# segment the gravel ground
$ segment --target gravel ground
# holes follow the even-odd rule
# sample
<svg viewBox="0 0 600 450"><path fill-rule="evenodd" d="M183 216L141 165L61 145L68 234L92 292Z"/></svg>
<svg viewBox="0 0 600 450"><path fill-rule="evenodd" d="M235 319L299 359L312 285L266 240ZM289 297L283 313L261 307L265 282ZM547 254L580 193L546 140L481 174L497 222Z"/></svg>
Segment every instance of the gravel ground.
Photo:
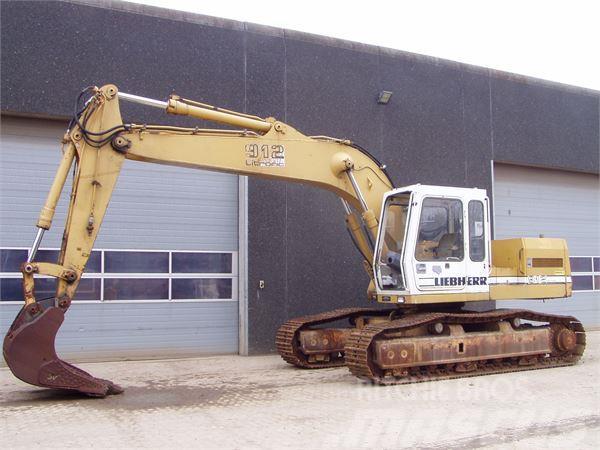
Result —
<svg viewBox="0 0 600 450"><path fill-rule="evenodd" d="M19 381L5 368L0 369L0 448L40 447L51 448L91 447L96 448L175 447L228 448L399 448L408 447L445 449L486 447L499 448L598 448L600 441L599 332L588 333L588 346L582 362L574 367L561 368L391 387L372 386L355 378L344 368L309 371L291 368L276 356L245 357L224 356L179 360L91 363L79 365L97 376L111 379L127 389L124 394L103 399L91 399L30 386Z"/></svg>

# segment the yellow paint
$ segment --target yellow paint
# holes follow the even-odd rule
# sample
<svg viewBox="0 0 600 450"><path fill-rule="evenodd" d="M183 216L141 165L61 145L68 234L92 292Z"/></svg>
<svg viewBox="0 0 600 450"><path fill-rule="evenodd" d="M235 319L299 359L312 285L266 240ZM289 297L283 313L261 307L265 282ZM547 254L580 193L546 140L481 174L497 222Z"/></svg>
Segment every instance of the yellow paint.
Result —
<svg viewBox="0 0 600 450"><path fill-rule="evenodd" d="M549 284L545 285L541 284L521 285L494 285L490 286L490 299L495 300L529 299L539 299L562 298L570 295L570 291L571 283L566 283L564 284Z"/></svg>
<svg viewBox="0 0 600 450"><path fill-rule="evenodd" d="M485 292L479 293L458 293L446 292L444 293L434 294L410 295L405 297L404 303L409 304L425 304L444 303L465 302L489 300L489 294Z"/></svg>
<svg viewBox="0 0 600 450"><path fill-rule="evenodd" d="M571 272L566 241L564 239L548 238L515 238L517 239L495 240L492 241L492 276L517 276L550 275L563 275L570 276ZM531 261L535 258L558 258L563 260L563 267L531 267Z"/></svg>

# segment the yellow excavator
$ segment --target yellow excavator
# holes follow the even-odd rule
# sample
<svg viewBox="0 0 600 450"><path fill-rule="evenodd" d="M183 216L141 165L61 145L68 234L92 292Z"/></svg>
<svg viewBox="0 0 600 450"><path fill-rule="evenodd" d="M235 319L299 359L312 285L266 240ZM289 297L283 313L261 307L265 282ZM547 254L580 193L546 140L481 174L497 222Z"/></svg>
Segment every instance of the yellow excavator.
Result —
<svg viewBox="0 0 600 450"><path fill-rule="evenodd" d="M488 300L561 298L570 296L572 288L568 252L565 240L544 238L491 239L489 201L484 190L423 185L394 187L383 164L361 147L349 141L325 136L306 136L285 123L222 109L173 95L165 102L120 92L115 85L86 88L78 97L74 114L63 140L63 156L37 223L38 231L26 262L22 263L24 304L4 339L3 356L14 375L27 383L50 388L75 390L90 396L102 397L124 391L109 380L99 379L58 358L53 342L78 287L125 159L304 183L325 189L339 196L344 210L347 229L370 278L367 299L390 306L386 308L348 308L289 320L277 331L276 348L285 361L301 368L319 368L346 365L354 375L377 384L395 384L571 365L579 360L585 349L585 329L576 318L516 309L498 309L482 312L468 311L468 303ZM123 123L118 102L127 101L162 109L166 112L235 126L237 130L189 128L164 125ZM44 232L50 228L58 199L73 165L74 177L60 254L56 264L34 261ZM53 298L37 300L34 291L36 275L57 277L57 289Z"/></svg>

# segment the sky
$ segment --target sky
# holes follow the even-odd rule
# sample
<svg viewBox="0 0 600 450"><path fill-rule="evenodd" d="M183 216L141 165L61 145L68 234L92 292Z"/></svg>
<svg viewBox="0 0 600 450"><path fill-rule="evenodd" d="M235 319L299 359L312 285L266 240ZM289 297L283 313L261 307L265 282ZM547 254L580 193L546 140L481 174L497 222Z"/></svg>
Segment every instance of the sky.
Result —
<svg viewBox="0 0 600 450"><path fill-rule="evenodd" d="M301 31L402 50L593 89L600 90L600 3L596 0L489 0L404 1L362 0L305 0L301 1L269 0L219 0L215 1L165 0L132 0L137 3Z"/></svg>

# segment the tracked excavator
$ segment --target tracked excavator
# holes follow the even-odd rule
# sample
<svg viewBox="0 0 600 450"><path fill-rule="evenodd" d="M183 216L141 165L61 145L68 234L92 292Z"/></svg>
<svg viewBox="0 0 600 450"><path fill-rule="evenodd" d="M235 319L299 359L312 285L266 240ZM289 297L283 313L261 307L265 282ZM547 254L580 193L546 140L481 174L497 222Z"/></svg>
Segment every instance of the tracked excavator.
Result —
<svg viewBox="0 0 600 450"><path fill-rule="evenodd" d="M264 119L173 96L165 102L120 92L115 85L86 88L78 98L73 118L63 139L63 156L37 223L38 231L26 262L22 263L24 304L4 339L3 356L14 375L27 383L43 387L72 390L99 397L123 392L117 384L93 376L58 358L54 346L55 336L75 295L125 159L216 171L308 184L333 192L341 201L347 229L370 278L366 298L389 307L347 308L289 320L276 332L276 347L285 361L301 368L319 368L346 365L352 374L376 384L396 384L572 365L580 359L585 349L585 329L576 318L516 309L495 309L478 313L467 307L473 302L512 299L542 299L570 297L572 288L567 246L563 239L538 238L490 239L490 204L485 190L424 185L394 186L383 164L361 147L349 141L325 136L306 136L289 125L272 118ZM124 100L162 109L166 112L231 125L237 130L191 128L122 122L119 104ZM35 262L44 231L50 228L61 191L72 166L74 177L58 263ZM36 299L35 275L56 277L57 291L52 298Z"/></svg>

